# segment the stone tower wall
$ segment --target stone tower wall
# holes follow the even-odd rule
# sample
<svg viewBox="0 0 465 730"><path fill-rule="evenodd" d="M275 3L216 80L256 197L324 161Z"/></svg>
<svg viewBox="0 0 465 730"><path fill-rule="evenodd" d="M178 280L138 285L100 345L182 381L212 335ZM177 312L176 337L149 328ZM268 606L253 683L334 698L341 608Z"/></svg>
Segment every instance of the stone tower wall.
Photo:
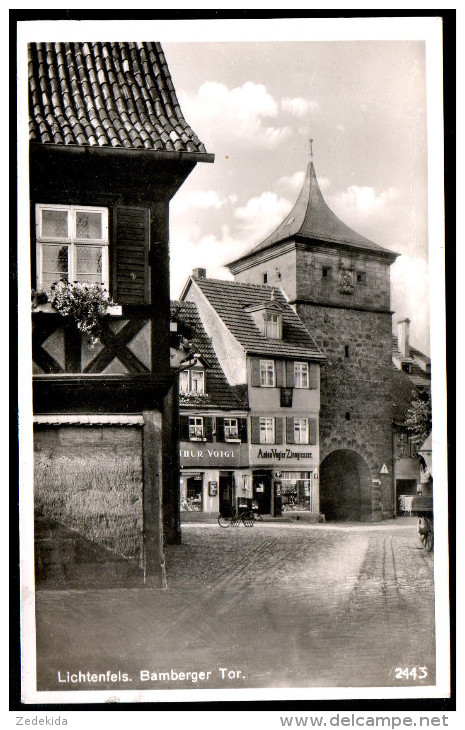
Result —
<svg viewBox="0 0 465 730"><path fill-rule="evenodd" d="M392 516L395 507L393 494L392 425L393 409L390 373L391 343L391 317L390 313L359 311L350 309L298 303L295 309L328 359L321 368L320 463L335 449L352 449L362 456L370 469L373 487L372 498L372 520L380 519ZM380 474L383 463L387 467L389 474ZM297 277L302 272L298 268Z"/></svg>

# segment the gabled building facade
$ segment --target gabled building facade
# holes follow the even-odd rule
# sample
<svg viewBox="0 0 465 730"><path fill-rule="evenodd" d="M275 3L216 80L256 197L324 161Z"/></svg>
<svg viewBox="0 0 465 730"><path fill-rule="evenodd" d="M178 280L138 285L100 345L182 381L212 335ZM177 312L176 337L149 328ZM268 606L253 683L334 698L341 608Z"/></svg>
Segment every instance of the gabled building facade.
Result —
<svg viewBox="0 0 465 730"><path fill-rule="evenodd" d="M163 573L163 540L176 540L176 516L167 514L164 536L161 520L164 463L170 456L161 449L171 416L166 410L166 400L173 386L169 346L169 201L198 163L214 161L182 115L162 49L159 43L37 43L29 46L30 138L30 199L32 287L49 296L54 283L63 282L65 287L82 281L106 289L117 306L103 319L98 343L92 346L71 317L62 317L49 305L38 306L33 313L33 395L36 458L35 489L37 519L77 532L111 552L140 562L147 576ZM62 487L55 478L61 468ZM126 463L127 479L120 471Z"/></svg>
<svg viewBox="0 0 465 730"><path fill-rule="evenodd" d="M407 318L397 322L396 331L392 338L393 348L392 362L393 366L393 404L394 408L393 419L394 475L396 490L396 507L398 515L402 513L403 496L415 495L422 478L422 461L418 454L418 444L415 444L411 434L405 426L405 419L413 400L421 398L428 402L431 397L431 359L410 344L410 322Z"/></svg>
<svg viewBox="0 0 465 730"><path fill-rule="evenodd" d="M190 278L181 297L182 301L194 303L229 384L246 391L248 408L248 471L242 474L242 483L235 495L250 501L261 514L304 513L319 517L319 466L320 462L318 426L320 407L320 365L324 358L311 336L279 289L268 286L207 279L205 270L197 270L196 275Z"/></svg>
<svg viewBox="0 0 465 730"><path fill-rule="evenodd" d="M246 254L227 265L238 283L267 284L280 287L326 358L321 376L320 455L320 509L327 519L356 520L376 520L392 516L395 509L393 477L391 373L391 355L390 266L398 255L368 240L345 225L328 207L319 188L313 161L309 162L301 192L292 210L273 233Z"/></svg>
<svg viewBox="0 0 465 730"><path fill-rule="evenodd" d="M201 513L228 512L241 495L245 477L248 473L248 407L245 389L235 388L229 384L220 365L211 341L206 333L194 302L188 301L172 302L172 318L176 324L180 345L185 351L179 366L186 362L190 365L179 371L179 481L181 518L197 517Z"/></svg>

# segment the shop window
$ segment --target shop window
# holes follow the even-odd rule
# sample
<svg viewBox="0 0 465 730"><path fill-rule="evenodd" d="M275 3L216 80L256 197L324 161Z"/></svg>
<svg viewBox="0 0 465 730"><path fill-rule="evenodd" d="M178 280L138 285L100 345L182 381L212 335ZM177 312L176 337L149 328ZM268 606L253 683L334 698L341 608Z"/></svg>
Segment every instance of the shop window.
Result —
<svg viewBox="0 0 465 730"><path fill-rule="evenodd" d="M275 422L274 418L260 417L260 443L275 443Z"/></svg>
<svg viewBox="0 0 465 730"><path fill-rule="evenodd" d="M195 474L197 475L187 476L183 475L181 478L181 511L203 511L203 474Z"/></svg>
<svg viewBox="0 0 465 730"><path fill-rule="evenodd" d="M283 472L281 480L282 484L281 490L282 496L282 508L283 512L309 510L311 510L311 472Z"/></svg>
<svg viewBox="0 0 465 730"><path fill-rule="evenodd" d="M80 281L109 287L108 243L108 209L84 206L71 206L38 204L36 208L37 264L37 289L49 289L53 283L63 280L73 282Z"/></svg>
<svg viewBox="0 0 465 730"><path fill-rule="evenodd" d="M309 364L305 362L294 362L294 388L309 388Z"/></svg>
<svg viewBox="0 0 465 730"><path fill-rule="evenodd" d="M275 387L275 364L273 360L260 360L260 387Z"/></svg>
<svg viewBox="0 0 465 730"><path fill-rule="evenodd" d="M204 436L204 432L203 417L189 416L189 440L203 440Z"/></svg>
<svg viewBox="0 0 465 730"><path fill-rule="evenodd" d="M225 441L238 441L239 439L238 418L224 418L224 433Z"/></svg>
<svg viewBox="0 0 465 730"><path fill-rule="evenodd" d="M294 444L309 444L309 437L308 418L294 418Z"/></svg>
<svg viewBox="0 0 465 730"><path fill-rule="evenodd" d="M180 371L179 382L179 392L184 394L188 393L205 394L205 374L203 370L199 370L191 369L191 370Z"/></svg>
<svg viewBox="0 0 465 730"><path fill-rule="evenodd" d="M281 339L282 325L282 319L281 315L276 314L266 313L264 318L265 320L265 337L272 339Z"/></svg>

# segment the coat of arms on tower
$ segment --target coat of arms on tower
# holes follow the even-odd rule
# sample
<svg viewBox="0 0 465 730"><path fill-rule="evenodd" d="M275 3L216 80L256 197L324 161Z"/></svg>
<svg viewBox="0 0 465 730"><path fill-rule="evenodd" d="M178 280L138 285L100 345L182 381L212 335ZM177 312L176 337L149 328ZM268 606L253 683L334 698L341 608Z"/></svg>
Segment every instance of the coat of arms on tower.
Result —
<svg viewBox="0 0 465 730"><path fill-rule="evenodd" d="M354 289L353 282L353 272L349 269L341 268L339 272L340 288L340 293L347 294L352 294Z"/></svg>

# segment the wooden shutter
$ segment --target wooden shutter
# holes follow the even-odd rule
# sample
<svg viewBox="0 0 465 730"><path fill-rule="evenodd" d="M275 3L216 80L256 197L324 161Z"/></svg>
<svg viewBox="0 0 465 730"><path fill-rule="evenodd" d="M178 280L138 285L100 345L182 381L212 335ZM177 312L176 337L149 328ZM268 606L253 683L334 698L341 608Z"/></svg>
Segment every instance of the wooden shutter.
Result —
<svg viewBox="0 0 465 730"><path fill-rule="evenodd" d="M311 362L313 363L309 363L309 385L310 389L318 389L318 378L319 364Z"/></svg>
<svg viewBox="0 0 465 730"><path fill-rule="evenodd" d="M251 360L251 383L253 387L260 387L260 362L259 358L254 358L254 356Z"/></svg>
<svg viewBox="0 0 465 730"><path fill-rule="evenodd" d="M238 418L239 437L242 443L247 443L248 439L247 423L247 419L245 418L240 418L239 420Z"/></svg>
<svg viewBox="0 0 465 730"><path fill-rule="evenodd" d="M285 387L285 375L284 371L285 363L283 360L275 360L276 382L276 387Z"/></svg>
<svg viewBox="0 0 465 730"><path fill-rule="evenodd" d="M150 237L150 209L134 207L118 206L114 210L113 240L110 245L112 254L111 261L112 298L119 304L150 304L150 278L149 259Z"/></svg>
<svg viewBox="0 0 465 730"><path fill-rule="evenodd" d="M188 441L190 440L189 435L189 417L187 416L180 416L180 440L183 441Z"/></svg>
<svg viewBox="0 0 465 730"><path fill-rule="evenodd" d="M216 420L216 441L219 442L225 442L224 420L224 418L222 417L217 417Z"/></svg>
<svg viewBox="0 0 465 730"><path fill-rule="evenodd" d="M292 417L286 417L286 443L293 444L294 442L294 418Z"/></svg>
<svg viewBox="0 0 465 730"><path fill-rule="evenodd" d="M211 442L213 439L213 419L210 417L203 417L204 438L208 441Z"/></svg>
<svg viewBox="0 0 465 730"><path fill-rule="evenodd" d="M283 420L281 417L277 417L276 419L275 417L275 443L278 444L282 444L283 442Z"/></svg>
<svg viewBox="0 0 465 730"><path fill-rule="evenodd" d="M251 419L251 443L257 444L260 443L260 417L252 416Z"/></svg>
<svg viewBox="0 0 465 730"><path fill-rule="evenodd" d="M309 438L309 445L316 445L318 442L318 424L317 419L313 418L308 418Z"/></svg>
<svg viewBox="0 0 465 730"><path fill-rule="evenodd" d="M295 382L294 379L294 361L286 361L286 385L289 389L290 388L294 387Z"/></svg>

